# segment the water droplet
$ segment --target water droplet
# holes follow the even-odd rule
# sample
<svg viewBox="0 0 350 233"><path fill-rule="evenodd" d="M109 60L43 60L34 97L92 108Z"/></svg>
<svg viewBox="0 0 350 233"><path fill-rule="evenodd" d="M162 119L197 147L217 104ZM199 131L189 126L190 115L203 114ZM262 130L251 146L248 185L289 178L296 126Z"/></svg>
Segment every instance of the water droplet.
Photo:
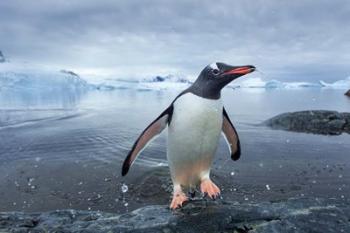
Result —
<svg viewBox="0 0 350 233"><path fill-rule="evenodd" d="M344 176L341 174L337 177L342 178Z"/></svg>
<svg viewBox="0 0 350 233"><path fill-rule="evenodd" d="M124 205L126 208L128 205L127 201Z"/></svg>
<svg viewBox="0 0 350 233"><path fill-rule="evenodd" d="M266 189L269 190L270 190L270 187L267 183L266 185Z"/></svg>
<svg viewBox="0 0 350 233"><path fill-rule="evenodd" d="M40 162L41 160L41 158L40 157L36 157L35 160L36 162Z"/></svg>
<svg viewBox="0 0 350 233"><path fill-rule="evenodd" d="M344 199L345 198L344 195L341 195L341 198Z"/></svg>
<svg viewBox="0 0 350 233"><path fill-rule="evenodd" d="M121 188L121 190L124 194L125 193L128 191L128 186L125 184L123 184Z"/></svg>
<svg viewBox="0 0 350 233"><path fill-rule="evenodd" d="M232 171L231 174L231 176L234 176L235 174L236 173Z"/></svg>
<svg viewBox="0 0 350 233"><path fill-rule="evenodd" d="M259 166L262 167L265 165L263 163L259 163Z"/></svg>
<svg viewBox="0 0 350 233"><path fill-rule="evenodd" d="M250 199L247 197L245 197L244 200L247 201Z"/></svg>

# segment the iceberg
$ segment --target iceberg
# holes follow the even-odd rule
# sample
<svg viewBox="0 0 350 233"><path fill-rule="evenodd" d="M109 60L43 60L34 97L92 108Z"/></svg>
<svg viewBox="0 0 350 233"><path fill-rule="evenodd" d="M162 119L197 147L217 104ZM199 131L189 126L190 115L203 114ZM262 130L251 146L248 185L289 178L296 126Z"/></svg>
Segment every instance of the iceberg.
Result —
<svg viewBox="0 0 350 233"><path fill-rule="evenodd" d="M43 67L20 63L4 62L6 63L0 63L0 108L5 109L9 109L20 108L29 106L32 108L70 108L75 106L86 91L96 88L83 79L77 74L68 70L63 70L53 71Z"/></svg>
<svg viewBox="0 0 350 233"><path fill-rule="evenodd" d="M235 83L229 84L229 87L234 88L254 88L275 89L290 89L309 88L320 88L323 86L319 83L303 82L283 82L276 80L271 80L265 81L263 80L259 77L255 78L250 78L245 80L239 81Z"/></svg>
<svg viewBox="0 0 350 233"><path fill-rule="evenodd" d="M100 90L133 89L142 91L155 90L179 90L184 89L191 85L192 82L190 80L183 76L171 75L161 76L157 75L159 76L154 76L145 78L135 79L127 79L119 78L115 79L107 78L109 79L104 79L102 83L97 83L93 84L96 89Z"/></svg>
<svg viewBox="0 0 350 233"><path fill-rule="evenodd" d="M165 76L158 76L152 77L147 79L147 78L142 80L142 82L162 82L179 83L191 83L187 78L183 76L173 75L167 75Z"/></svg>
<svg viewBox="0 0 350 233"><path fill-rule="evenodd" d="M8 71L4 71L0 69L0 89L9 89L13 88L18 89L53 90L61 89L70 90L81 90L90 88L90 85L83 79L73 72L64 70L53 72L42 70L28 70Z"/></svg>
<svg viewBox="0 0 350 233"><path fill-rule="evenodd" d="M169 75L165 76L158 76L151 78L147 79L143 79L142 81L138 83L137 88L137 89L142 90L166 90L170 89L179 90L184 89L190 86L192 84L191 83L188 79L183 76Z"/></svg>
<svg viewBox="0 0 350 233"><path fill-rule="evenodd" d="M350 77L347 78L342 80L339 80L332 83L328 83L321 80L322 81L319 81L321 86L325 88L342 89L349 89L350 87Z"/></svg>

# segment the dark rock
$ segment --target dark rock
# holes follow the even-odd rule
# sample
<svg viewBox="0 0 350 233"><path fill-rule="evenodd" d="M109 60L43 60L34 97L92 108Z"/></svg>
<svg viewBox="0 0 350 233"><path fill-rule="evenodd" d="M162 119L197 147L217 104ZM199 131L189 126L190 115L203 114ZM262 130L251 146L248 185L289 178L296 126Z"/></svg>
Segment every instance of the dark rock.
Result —
<svg viewBox="0 0 350 233"><path fill-rule="evenodd" d="M318 134L333 135L338 135L344 132L350 133L350 113L339 113L335 111L317 110L310 111L304 111L288 113L284 113L276 116L264 122L268 126L274 129L279 129L298 132L302 132Z"/></svg>
<svg viewBox="0 0 350 233"><path fill-rule="evenodd" d="M1 50L0 52L0 63L4 63L6 60Z"/></svg>
<svg viewBox="0 0 350 233"><path fill-rule="evenodd" d="M160 76L156 76L153 80L155 82L161 82L165 81L165 78Z"/></svg>
<svg viewBox="0 0 350 233"><path fill-rule="evenodd" d="M68 70L60 70L61 73L68 74L76 77L80 77L78 74L72 71Z"/></svg>
<svg viewBox="0 0 350 233"><path fill-rule="evenodd" d="M345 94L346 96L350 97L350 88Z"/></svg>
<svg viewBox="0 0 350 233"><path fill-rule="evenodd" d="M165 206L148 206L123 215L118 215L110 213L87 211L64 210L42 213L26 213L18 212L0 213L0 232L116 232L160 232L164 233L179 232L231 232L248 233L309 232L350 232L349 215L349 208L344 201L317 199L290 199L282 202L251 204L242 204L219 201L212 201L200 200L192 201L179 210L172 212Z"/></svg>

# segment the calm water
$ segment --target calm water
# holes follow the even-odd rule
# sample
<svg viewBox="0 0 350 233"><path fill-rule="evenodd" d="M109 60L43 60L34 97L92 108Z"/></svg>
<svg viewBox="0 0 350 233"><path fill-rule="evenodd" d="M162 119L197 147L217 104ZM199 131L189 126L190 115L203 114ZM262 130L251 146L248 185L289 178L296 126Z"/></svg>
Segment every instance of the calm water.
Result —
<svg viewBox="0 0 350 233"><path fill-rule="evenodd" d="M45 208L33 202L31 208L26 205L16 206L12 203L29 197L15 193L19 190L15 176L21 176L20 170L26 172L23 164L77 164L77 170L95 164L94 169L112 168L107 171L117 180L115 186L125 182L130 185L140 182L134 177L162 166L166 168L166 138L164 133L149 146L138 159L127 178L120 178L120 166L132 144L139 134L173 99L177 95L178 91L152 91L119 90L107 92L67 93L63 95L59 93L46 93L40 96L29 93L14 93L10 95L0 95L0 164L7 172L0 182L9 189L0 191L3 201L1 210L14 210L18 209L41 210ZM240 136L242 145L242 158L237 162L231 162L225 143L221 140L212 172L222 179L226 189L232 190L232 182L243 190L239 200L258 199L260 189L260 199L267 199L269 189L277 189L282 193L290 193L290 195L309 195L344 198L348 198L350 179L350 135L326 136L271 130L258 124L271 117L284 112L314 109L334 110L343 112L350 111L350 99L343 95L343 90L302 89L298 90L226 89L223 93L224 104ZM67 208L73 206L71 201L61 203L48 208ZM32 199L37 195L44 197L45 190L30 194ZM37 176L47 176L44 169L35 171ZM62 190L67 184L63 183L55 189ZM81 203L76 208L89 208ZM52 177L60 172L53 170ZM108 208L99 206L99 210ZM120 191L116 188L111 193ZM245 187L254 184L253 188ZM19 170L18 164L22 164ZM83 179L89 180L89 176ZM269 188L265 188L268 183Z"/></svg>
<svg viewBox="0 0 350 233"><path fill-rule="evenodd" d="M120 90L107 92L71 93L62 94L58 93L46 93L42 96L19 95L15 93L11 96L1 96L0 101L0 136L1 140L0 155L1 161L36 158L52 160L59 159L88 159L121 160L138 135L159 113L163 111L176 96L179 91L149 91ZM285 112L314 109L332 110L345 112L350 110L350 100L342 94L342 90L328 90L312 89L290 90L239 89L235 90L228 89L223 92L224 104L238 130L242 140L244 152L248 153L253 145L264 142L288 140L288 144L299 143L311 146L328 148L334 143L340 149L345 148L349 149L349 135L330 137L270 130L256 125L273 116ZM164 161L164 154L165 141L165 136L155 141L142 157L147 160L149 154ZM271 147L277 149L278 145L271 143ZM284 149L293 148L287 145Z"/></svg>

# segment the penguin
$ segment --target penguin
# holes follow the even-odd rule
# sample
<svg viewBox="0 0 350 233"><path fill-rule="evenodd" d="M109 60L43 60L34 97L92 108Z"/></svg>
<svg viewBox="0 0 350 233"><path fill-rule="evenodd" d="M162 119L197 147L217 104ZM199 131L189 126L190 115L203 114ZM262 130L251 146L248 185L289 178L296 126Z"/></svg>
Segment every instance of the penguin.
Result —
<svg viewBox="0 0 350 233"><path fill-rule="evenodd" d="M188 189L190 190L199 186L202 193L213 199L217 198L220 194L220 190L213 182L210 178L210 170L218 145L221 131L228 145L232 160L239 160L241 153L241 148L238 134L223 105L221 97L221 90L232 81L255 70L255 67L251 65L239 66L233 66L219 62L215 62L205 67L201 72L196 80L191 86L180 93L172 102L141 134L133 145L124 162L122 168L122 177L127 174L131 166L137 157L148 144L168 126L167 156L171 177L173 184L173 197L170 206L172 210L180 207L189 199L183 191Z"/></svg>

